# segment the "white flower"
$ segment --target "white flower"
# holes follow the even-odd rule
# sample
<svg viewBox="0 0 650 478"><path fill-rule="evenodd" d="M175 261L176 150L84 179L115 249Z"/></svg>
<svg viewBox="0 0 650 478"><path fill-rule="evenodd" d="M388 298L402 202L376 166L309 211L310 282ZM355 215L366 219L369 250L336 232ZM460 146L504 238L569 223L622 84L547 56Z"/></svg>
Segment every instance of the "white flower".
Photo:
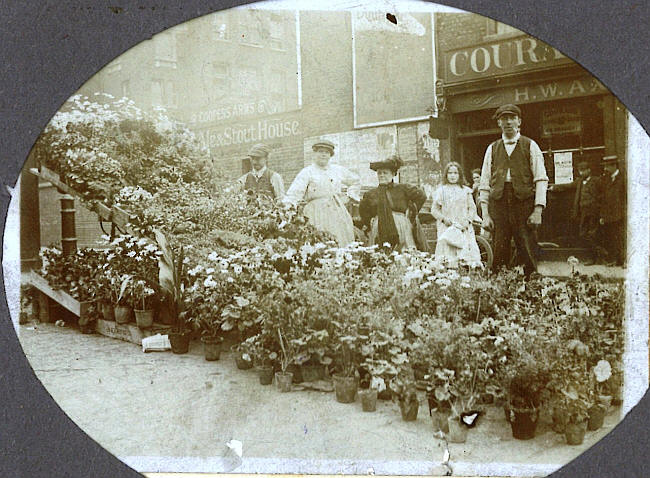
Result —
<svg viewBox="0 0 650 478"><path fill-rule="evenodd" d="M232 265L234 273L238 275L242 272L243 269L241 265L237 264L234 264Z"/></svg>
<svg viewBox="0 0 650 478"><path fill-rule="evenodd" d="M212 267L208 268L206 268L205 271L207 274L211 274L215 272L215 269ZM199 271L203 268L201 265L198 265L197 268L200 268Z"/></svg>
<svg viewBox="0 0 650 478"><path fill-rule="evenodd" d="M206 287L214 287L218 285L216 281L213 280L212 275L210 275L204 280L203 285Z"/></svg>
<svg viewBox="0 0 650 478"><path fill-rule="evenodd" d="M580 261L574 256L570 256L569 258L568 256L567 262L569 265L576 266L580 264Z"/></svg>
<svg viewBox="0 0 650 478"><path fill-rule="evenodd" d="M611 377L611 371L612 371L610 363L606 360L600 360L594 368L594 372L596 376L597 382L603 382L607 380Z"/></svg>
<svg viewBox="0 0 650 478"><path fill-rule="evenodd" d="M111 254L108 254L106 258L107 260L108 261L112 260L115 256L115 254L113 253L109 253Z"/></svg>
<svg viewBox="0 0 650 478"><path fill-rule="evenodd" d="M208 256L208 260L212 261L216 261L218 260L218 256L216 252L211 252Z"/></svg>
<svg viewBox="0 0 650 478"><path fill-rule="evenodd" d="M134 251L129 251L126 255L130 257L134 257L136 254L136 252Z"/></svg>

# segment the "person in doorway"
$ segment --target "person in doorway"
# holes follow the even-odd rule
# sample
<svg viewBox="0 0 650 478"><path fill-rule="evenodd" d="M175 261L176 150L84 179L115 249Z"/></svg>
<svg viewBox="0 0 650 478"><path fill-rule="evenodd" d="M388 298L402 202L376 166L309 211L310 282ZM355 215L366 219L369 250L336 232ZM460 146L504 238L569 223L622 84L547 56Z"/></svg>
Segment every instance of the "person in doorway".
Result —
<svg viewBox="0 0 650 478"><path fill-rule="evenodd" d="M414 236L413 225L407 214L407 210L413 214L417 214L425 203L427 196L424 190L413 185L395 183L394 178L403 163L398 156L394 155L383 161L370 163L370 169L376 171L379 185L365 193L359 205L359 211L364 228L368 231L369 243L381 245L388 243L393 249L400 250L417 248Z"/></svg>
<svg viewBox="0 0 650 478"><path fill-rule="evenodd" d="M548 181L542 152L535 141L520 134L522 121L520 108L512 104L505 104L496 109L494 118L502 132L502 137L489 145L485 152L479 189L479 198L483 222L483 228L494 231L493 247L494 251L493 271L508 265L512 238L516 244L518 263L523 265L525 276L537 271L536 250L536 229L542 222L542 212L546 204L546 196Z"/></svg>
<svg viewBox="0 0 650 478"><path fill-rule="evenodd" d="M625 179L619 168L617 156L605 156L603 160L604 176L602 180L602 199L599 222L602 228L603 244L609 255L609 265L625 266L626 250L626 218L627 204Z"/></svg>
<svg viewBox="0 0 650 478"><path fill-rule="evenodd" d="M296 206L301 202L305 202L303 213L312 225L318 229L329 233L335 238L339 246L346 246L353 242L355 238L352 218L346 207L348 194L352 199L359 200L353 196L359 184L359 177L344 167L334 164L330 164L330 160L334 153L335 145L329 141L324 140L313 143L314 160L313 164L302 169L291 184L283 200L284 205ZM347 186L347 195L342 190Z"/></svg>
<svg viewBox="0 0 650 478"><path fill-rule="evenodd" d="M436 260L444 262L453 267L457 266L459 260L471 266L481 266L481 257L473 227L473 221L478 219L476 206L472 197L472 190L465 185L463 171L461 165L456 162L449 162L443 171L442 182L434 195L431 212L437 221L437 240L435 252Z"/></svg>
<svg viewBox="0 0 650 478"><path fill-rule="evenodd" d="M254 145L248 153L252 167L251 171L239 178L237 182L243 189L253 194L258 194L267 196L280 201L284 196L284 185L281 176L276 172L270 170L267 166L267 162L270 149L267 145L260 143Z"/></svg>
<svg viewBox="0 0 650 478"><path fill-rule="evenodd" d="M551 186L548 190L561 191L575 187L575 192L571 216L571 221L578 226L578 237L580 246L589 250L591 257L585 261L585 265L590 265L599 260L601 255L598 251L596 242L599 220L599 205L601 194L601 183L600 179L592 174L591 165L586 161L580 161L578 164L578 170L579 176L573 183L556 185Z"/></svg>

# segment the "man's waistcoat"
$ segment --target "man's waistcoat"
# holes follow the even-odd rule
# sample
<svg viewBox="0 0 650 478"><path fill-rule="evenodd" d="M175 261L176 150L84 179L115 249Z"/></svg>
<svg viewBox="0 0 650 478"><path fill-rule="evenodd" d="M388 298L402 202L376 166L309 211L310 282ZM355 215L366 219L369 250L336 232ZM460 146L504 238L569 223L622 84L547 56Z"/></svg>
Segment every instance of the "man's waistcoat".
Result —
<svg viewBox="0 0 650 478"><path fill-rule="evenodd" d="M259 181L251 171L247 176L244 187L244 189L248 190L252 190L258 194L264 194L269 196L275 199L275 192L272 185L270 177L273 173L267 168L260 178L259 177Z"/></svg>
<svg viewBox="0 0 650 478"><path fill-rule="evenodd" d="M521 200L527 199L534 196L535 192L534 188L533 175L530 164L530 139L521 135L509 159L502 138L492 143L492 162L490 184L490 198L498 200L502 197L506 177L508 168L510 169L510 176L515 196Z"/></svg>

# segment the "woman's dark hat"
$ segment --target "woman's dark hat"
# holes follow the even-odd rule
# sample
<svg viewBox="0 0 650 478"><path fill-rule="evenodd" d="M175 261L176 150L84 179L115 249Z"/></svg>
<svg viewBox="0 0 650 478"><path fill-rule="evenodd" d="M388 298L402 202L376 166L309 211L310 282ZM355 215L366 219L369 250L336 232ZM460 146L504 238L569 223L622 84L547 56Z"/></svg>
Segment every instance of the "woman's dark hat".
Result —
<svg viewBox="0 0 650 478"><path fill-rule="evenodd" d="M377 171L381 169L389 170L396 174L399 169L403 164L403 161L397 155L393 155L383 161L370 163L370 169Z"/></svg>
<svg viewBox="0 0 650 478"><path fill-rule="evenodd" d="M329 150L330 154L330 156L333 156L335 147L335 145L331 142L327 140L320 140L312 145L312 149L314 152L318 148L323 148Z"/></svg>

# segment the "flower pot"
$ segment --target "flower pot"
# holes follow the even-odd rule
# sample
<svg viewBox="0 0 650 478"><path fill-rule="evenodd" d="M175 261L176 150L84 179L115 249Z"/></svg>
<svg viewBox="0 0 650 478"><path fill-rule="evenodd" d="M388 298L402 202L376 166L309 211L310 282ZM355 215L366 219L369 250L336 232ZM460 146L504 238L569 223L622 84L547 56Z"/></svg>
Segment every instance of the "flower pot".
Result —
<svg viewBox="0 0 650 478"><path fill-rule="evenodd" d="M183 354L187 353L189 349L190 335L187 333L172 332L168 334L168 336L173 354Z"/></svg>
<svg viewBox="0 0 650 478"><path fill-rule="evenodd" d="M141 329L149 328L153 325L153 321L154 311L152 310L134 310L135 315L136 325Z"/></svg>
<svg viewBox="0 0 650 478"><path fill-rule="evenodd" d="M433 427L435 431L441 431L444 433L449 433L448 419L451 414L451 409L446 409L437 409L431 410L431 418Z"/></svg>
<svg viewBox="0 0 650 478"><path fill-rule="evenodd" d="M579 424L571 423L567 423L564 434L568 445L581 445L583 442L587 427L587 422L585 421Z"/></svg>
<svg viewBox="0 0 650 478"><path fill-rule="evenodd" d="M276 384L280 392L290 392L292 388L293 373L289 372L275 372L275 378Z"/></svg>
<svg viewBox="0 0 650 478"><path fill-rule="evenodd" d="M302 367L296 364L290 364L287 368L287 372L291 372L293 375L293 383L296 384L303 382L302 371Z"/></svg>
<svg viewBox="0 0 650 478"><path fill-rule="evenodd" d="M126 324L132 321L133 317L133 310L131 307L118 305L114 309L115 321L119 324Z"/></svg>
<svg viewBox="0 0 650 478"><path fill-rule="evenodd" d="M337 402L342 403L352 403L355 401L358 385L355 376L343 376L335 374L333 376L336 398Z"/></svg>
<svg viewBox="0 0 650 478"><path fill-rule="evenodd" d="M553 423L552 424L552 429L557 433L564 434L565 432L568 421L568 414L563 408L557 407L553 409L552 419Z"/></svg>
<svg viewBox="0 0 650 478"><path fill-rule="evenodd" d="M461 423L459 416L450 416L448 419L448 426L449 430L448 435L448 441L454 443L465 443L467 438L468 428Z"/></svg>
<svg viewBox="0 0 650 478"><path fill-rule="evenodd" d="M510 423L513 436L515 439L524 440L528 440L534 438L539 416L539 412L535 409L531 409L509 408L507 420Z"/></svg>
<svg viewBox="0 0 650 478"><path fill-rule="evenodd" d="M253 361L251 360L246 360L241 352L237 352L237 354L235 357L236 365L239 370L247 370L252 368L253 366Z"/></svg>
<svg viewBox="0 0 650 478"><path fill-rule="evenodd" d="M606 413L606 408L601 405L594 405L589 409L588 414L589 415L587 427L588 431L593 431L597 430L603 426Z"/></svg>
<svg viewBox="0 0 650 478"><path fill-rule="evenodd" d="M386 389L385 389L380 392L378 392L378 399L381 400L387 401L392 399L392 395L390 390L388 386L389 386L389 382L387 380L386 383Z"/></svg>
<svg viewBox="0 0 650 478"><path fill-rule="evenodd" d="M269 385L272 383L274 374L273 370L273 366L269 365L264 365L259 367L258 371L259 375L259 381L261 385Z"/></svg>
<svg viewBox="0 0 650 478"><path fill-rule="evenodd" d="M322 379L324 372L322 365L302 365L300 368L303 383L304 382L313 382Z"/></svg>
<svg viewBox="0 0 650 478"><path fill-rule="evenodd" d="M206 361L214 361L219 360L222 347L223 340L219 337L211 337L203 336L200 341L203 343L204 357Z"/></svg>
<svg viewBox="0 0 650 478"><path fill-rule="evenodd" d="M403 421L415 421L417 418L419 403L417 399L407 401L399 400L399 405L402 418Z"/></svg>
<svg viewBox="0 0 650 478"><path fill-rule="evenodd" d="M362 410L365 412L372 412L376 411L377 398L378 394L376 389L369 389L358 392L361 400Z"/></svg>
<svg viewBox="0 0 650 478"><path fill-rule="evenodd" d="M100 305L101 312L104 320L109 321L115 321L115 317L114 308L112 304L108 302L102 302Z"/></svg>

